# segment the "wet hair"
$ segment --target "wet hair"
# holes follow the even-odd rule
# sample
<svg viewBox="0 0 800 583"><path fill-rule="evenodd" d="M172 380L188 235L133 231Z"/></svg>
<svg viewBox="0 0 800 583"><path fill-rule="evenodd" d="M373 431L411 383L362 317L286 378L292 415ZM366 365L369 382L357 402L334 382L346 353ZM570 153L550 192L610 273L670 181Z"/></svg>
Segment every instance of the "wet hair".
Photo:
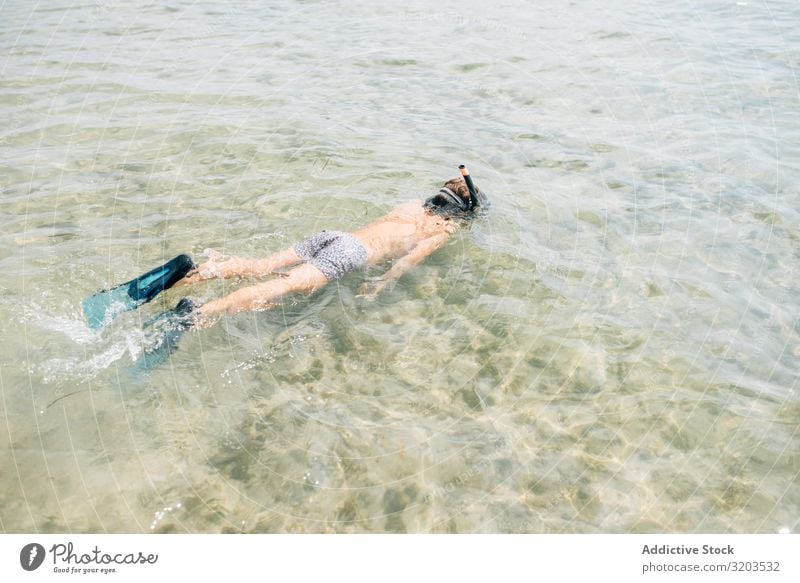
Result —
<svg viewBox="0 0 800 583"><path fill-rule="evenodd" d="M473 206L468 187L463 177L460 176L447 181L441 188L437 194L427 199L423 207L440 216L451 217L465 218L471 215L479 206L483 206L486 202L486 198L479 188L475 186L475 190L477 195L478 205Z"/></svg>

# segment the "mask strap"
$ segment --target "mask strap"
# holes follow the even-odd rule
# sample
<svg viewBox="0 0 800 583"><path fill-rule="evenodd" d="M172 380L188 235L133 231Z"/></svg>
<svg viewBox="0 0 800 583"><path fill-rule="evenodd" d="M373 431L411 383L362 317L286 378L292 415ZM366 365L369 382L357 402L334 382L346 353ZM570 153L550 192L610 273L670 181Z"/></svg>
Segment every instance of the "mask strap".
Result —
<svg viewBox="0 0 800 583"><path fill-rule="evenodd" d="M440 189L439 193L445 196L460 207L464 207L465 203L454 191L446 187Z"/></svg>

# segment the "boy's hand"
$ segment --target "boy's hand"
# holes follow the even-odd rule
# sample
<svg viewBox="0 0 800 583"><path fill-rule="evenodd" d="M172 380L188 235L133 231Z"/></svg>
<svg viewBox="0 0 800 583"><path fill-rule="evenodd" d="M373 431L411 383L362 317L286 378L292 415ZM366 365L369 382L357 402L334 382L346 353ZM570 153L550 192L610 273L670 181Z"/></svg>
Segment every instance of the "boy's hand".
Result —
<svg viewBox="0 0 800 583"><path fill-rule="evenodd" d="M383 290L387 283L381 278L376 278L371 281L367 281L360 286L356 295L356 297L365 299L369 301L374 301L379 293Z"/></svg>

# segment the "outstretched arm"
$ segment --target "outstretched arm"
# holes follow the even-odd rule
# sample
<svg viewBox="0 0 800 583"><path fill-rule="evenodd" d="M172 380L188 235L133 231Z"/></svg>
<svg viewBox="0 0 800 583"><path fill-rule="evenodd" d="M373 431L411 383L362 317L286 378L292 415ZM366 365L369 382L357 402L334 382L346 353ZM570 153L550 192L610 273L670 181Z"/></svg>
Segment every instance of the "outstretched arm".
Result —
<svg viewBox="0 0 800 583"><path fill-rule="evenodd" d="M223 279L253 277L264 277L270 275L283 275L274 270L297 263L301 260L294 250L290 248L272 255L265 259L247 259L235 257L225 261L219 262L213 259L200 265L175 285L177 286L184 285L210 279Z"/></svg>
<svg viewBox="0 0 800 583"><path fill-rule="evenodd" d="M397 260L391 268L376 282L367 283L362 285L358 295L364 297L373 298L384 289L398 278L420 263L428 256L441 247L448 239L450 235L446 233L441 233L423 240L418 243L408 254Z"/></svg>

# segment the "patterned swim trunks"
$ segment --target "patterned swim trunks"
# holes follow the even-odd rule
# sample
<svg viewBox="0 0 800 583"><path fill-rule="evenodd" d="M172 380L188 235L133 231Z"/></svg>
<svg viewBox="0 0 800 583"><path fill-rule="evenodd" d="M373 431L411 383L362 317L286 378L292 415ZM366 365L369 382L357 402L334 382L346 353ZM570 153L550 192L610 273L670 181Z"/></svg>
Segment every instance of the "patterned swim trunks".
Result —
<svg viewBox="0 0 800 583"><path fill-rule="evenodd" d="M329 281L335 279L366 264L368 253L360 241L349 233L337 231L323 231L294 246L294 250L300 258L318 268Z"/></svg>

